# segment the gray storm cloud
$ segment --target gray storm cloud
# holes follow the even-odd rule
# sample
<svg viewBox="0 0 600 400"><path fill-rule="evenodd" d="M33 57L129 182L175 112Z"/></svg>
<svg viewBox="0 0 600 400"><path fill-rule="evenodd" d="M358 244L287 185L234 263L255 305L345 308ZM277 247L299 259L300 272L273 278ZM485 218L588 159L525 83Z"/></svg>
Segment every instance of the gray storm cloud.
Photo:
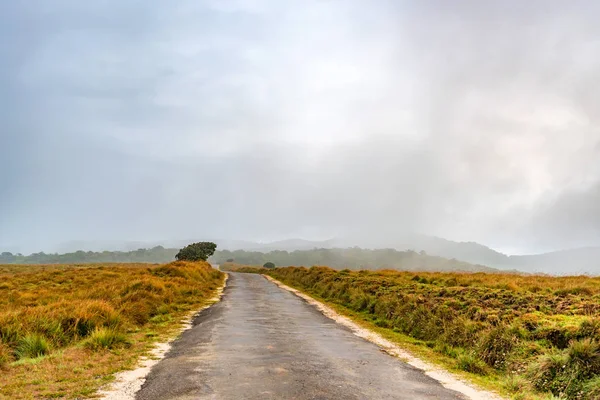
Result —
<svg viewBox="0 0 600 400"><path fill-rule="evenodd" d="M265 240L292 237L321 238L349 236L383 242L407 232L419 232L459 240L474 240L497 248L526 252L600 244L600 39L600 30L595 19L600 7L593 1L486 2L302 1L198 1L148 2L108 1L92 4L67 1L0 4L0 120L0 246L21 251L49 250L68 240L149 240L213 237Z"/></svg>

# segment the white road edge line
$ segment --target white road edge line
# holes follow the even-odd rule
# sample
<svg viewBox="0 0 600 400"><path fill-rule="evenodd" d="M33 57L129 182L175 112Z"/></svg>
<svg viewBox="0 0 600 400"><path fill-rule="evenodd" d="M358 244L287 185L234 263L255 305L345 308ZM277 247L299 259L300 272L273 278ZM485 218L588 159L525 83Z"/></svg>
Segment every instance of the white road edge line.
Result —
<svg viewBox="0 0 600 400"><path fill-rule="evenodd" d="M505 400L496 393L480 389L462 380L450 372L420 359L386 339L379 334L359 326L347 317L338 314L335 310L310 296L298 290L288 286L277 280L267 275L261 275L281 288L291 292L319 310L322 314L340 324L350 329L355 335L375 344L387 353L400 359L408 364L421 370L430 377L438 381L445 387L460 393L472 400Z"/></svg>
<svg viewBox="0 0 600 400"><path fill-rule="evenodd" d="M136 393L140 390L152 368L155 365L166 356L166 354L170 349L173 342L178 337L185 331L192 328L192 324L194 317L204 310L219 302L226 286L229 275L225 273L225 278L222 286L218 288L214 297L208 300L208 303L203 307L191 313L182 320L183 325L177 335L169 341L156 343L154 348L150 351L148 355L140 358L137 369L123 371L116 374L115 379L108 387L98 391L99 398L105 400L134 400Z"/></svg>

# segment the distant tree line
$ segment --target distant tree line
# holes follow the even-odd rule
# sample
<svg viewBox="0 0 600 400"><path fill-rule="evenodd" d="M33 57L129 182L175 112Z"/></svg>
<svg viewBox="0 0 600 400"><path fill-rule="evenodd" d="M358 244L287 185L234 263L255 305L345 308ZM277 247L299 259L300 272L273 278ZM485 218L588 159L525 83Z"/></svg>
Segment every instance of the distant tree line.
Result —
<svg viewBox="0 0 600 400"><path fill-rule="evenodd" d="M428 255L424 252L400 251L393 249L364 249L356 247L343 249L316 249L310 250L258 252L238 250L234 251L224 250L216 251L208 260L221 265L226 262L267 267L282 266L308 266L321 265L339 269L393 269L415 271L454 271L477 272L497 272L498 270L480 265L476 265L452 259ZM105 251L101 252L79 251L63 254L48 254L41 252L25 256L21 254L0 253L0 264L62 264L128 262L163 263L175 260L178 253L182 259L204 259L214 252L213 243L203 243L189 245L182 249L166 248L159 246L149 249L140 249L132 251Z"/></svg>
<svg viewBox="0 0 600 400"><path fill-rule="evenodd" d="M137 262L152 263L164 263L175 260L175 256L180 249L165 248L160 245L150 249L141 249L130 251L104 251L100 252L84 251L79 251L63 254L48 254L43 252L35 253L26 256L19 253L15 254L8 252L0 253L0 264L62 264L85 263Z"/></svg>
<svg viewBox="0 0 600 400"><path fill-rule="evenodd" d="M341 269L391 269L421 271L454 271L477 272L497 272L498 270L484 266L471 264L454 259L449 259L429 255L424 252L406 251L400 251L393 249L378 249L374 250L355 247L343 249L327 249L299 250L290 252L286 251L272 251L267 253L239 250L233 251L225 250L217 251L213 257L214 262L221 264L227 262L258 266L272 263L276 266L311 266L318 265Z"/></svg>

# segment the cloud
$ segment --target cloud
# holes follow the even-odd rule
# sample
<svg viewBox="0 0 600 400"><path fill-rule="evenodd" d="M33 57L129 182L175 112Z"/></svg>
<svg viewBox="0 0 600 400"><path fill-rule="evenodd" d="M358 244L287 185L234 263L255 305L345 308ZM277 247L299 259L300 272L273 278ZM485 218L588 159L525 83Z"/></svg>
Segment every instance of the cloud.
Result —
<svg viewBox="0 0 600 400"><path fill-rule="evenodd" d="M0 63L0 115L4 124L0 149L0 245L25 251L48 249L68 240L147 240L204 237L275 239L294 236L322 238L347 235L385 240L405 232L420 232L526 251L600 243L597 230L599 210L594 207L600 175L600 136L598 116L599 45L594 2L506 2L494 4L471 1L373 2L368 7L361 1L296 2L252 1L100 2L90 6L67 0L49 5L43 1L0 5L0 48L5 56Z"/></svg>

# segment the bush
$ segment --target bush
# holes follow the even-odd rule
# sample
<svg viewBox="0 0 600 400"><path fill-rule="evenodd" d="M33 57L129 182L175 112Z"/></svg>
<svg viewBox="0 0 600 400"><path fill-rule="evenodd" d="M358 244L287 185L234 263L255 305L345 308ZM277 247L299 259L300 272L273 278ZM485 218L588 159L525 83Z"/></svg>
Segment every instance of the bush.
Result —
<svg viewBox="0 0 600 400"><path fill-rule="evenodd" d="M180 261L206 261L209 257L213 255L217 247L216 243L208 242L197 242L184 247L176 254L176 259Z"/></svg>
<svg viewBox="0 0 600 400"><path fill-rule="evenodd" d="M15 354L18 359L29 358L34 358L46 355L50 352L50 347L49 343L46 338L38 334L28 334L28 335L20 339L17 346L15 350Z"/></svg>
<svg viewBox="0 0 600 400"><path fill-rule="evenodd" d="M125 335L121 333L114 329L106 328L97 329L85 340L84 345L87 348L94 351L106 349L111 349L119 347L124 347L130 344Z"/></svg>
<svg viewBox="0 0 600 400"><path fill-rule="evenodd" d="M267 262L262 266L265 268L271 269L275 268L275 264L272 262Z"/></svg>

